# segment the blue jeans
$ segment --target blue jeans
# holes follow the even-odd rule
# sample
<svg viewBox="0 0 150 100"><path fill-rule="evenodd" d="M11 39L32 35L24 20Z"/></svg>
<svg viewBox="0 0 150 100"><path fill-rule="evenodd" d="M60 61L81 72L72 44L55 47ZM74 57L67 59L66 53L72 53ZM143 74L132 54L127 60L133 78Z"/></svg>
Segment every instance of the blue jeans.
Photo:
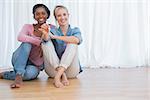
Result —
<svg viewBox="0 0 150 100"><path fill-rule="evenodd" d="M38 74L39 76L40 69L38 69L29 59L28 60L29 56L32 46L30 43L22 43L18 49L17 47L17 50L13 53L12 60L12 64L14 68L14 71L8 71L4 72L3 77L5 79L14 80L16 76L16 74L18 74L22 75L24 81L25 80L31 80L37 78ZM40 66L42 70L43 67L43 64Z"/></svg>

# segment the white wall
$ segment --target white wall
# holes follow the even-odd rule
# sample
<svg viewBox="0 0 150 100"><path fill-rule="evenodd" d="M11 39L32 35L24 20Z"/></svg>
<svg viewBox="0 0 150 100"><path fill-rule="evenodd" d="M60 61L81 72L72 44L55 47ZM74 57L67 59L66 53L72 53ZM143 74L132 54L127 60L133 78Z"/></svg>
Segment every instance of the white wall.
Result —
<svg viewBox="0 0 150 100"><path fill-rule="evenodd" d="M32 11L32 7L37 3L43 3L48 6L51 11L51 16L48 22L55 24L55 21L53 15L53 10L56 4L62 4L66 6L70 13L70 22L72 26L78 26L81 30L84 42L79 46L81 65L87 67L107 66L116 67L126 67L145 66L150 65L150 38L149 31L150 22L149 18L150 14L150 7L148 7L148 0L85 0L27 0L1 0L0 3L0 45L0 66L5 67L11 67L11 56L14 50L18 47L20 43L18 42L16 38L23 24L28 23L33 23L35 22L33 18Z"/></svg>

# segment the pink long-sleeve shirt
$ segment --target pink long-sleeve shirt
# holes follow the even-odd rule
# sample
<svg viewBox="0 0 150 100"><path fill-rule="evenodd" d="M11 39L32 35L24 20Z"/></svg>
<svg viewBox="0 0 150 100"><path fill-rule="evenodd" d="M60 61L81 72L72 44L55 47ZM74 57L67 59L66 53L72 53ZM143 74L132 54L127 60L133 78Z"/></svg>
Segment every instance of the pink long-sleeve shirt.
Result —
<svg viewBox="0 0 150 100"><path fill-rule="evenodd" d="M31 62L37 66L40 66L43 62L43 56L41 56L42 51L40 43L43 41L39 38L41 37L37 37L32 33L34 32L34 28L32 24L25 24L19 33L18 37L18 41L23 42L27 42L32 44L32 47L30 52L29 59Z"/></svg>

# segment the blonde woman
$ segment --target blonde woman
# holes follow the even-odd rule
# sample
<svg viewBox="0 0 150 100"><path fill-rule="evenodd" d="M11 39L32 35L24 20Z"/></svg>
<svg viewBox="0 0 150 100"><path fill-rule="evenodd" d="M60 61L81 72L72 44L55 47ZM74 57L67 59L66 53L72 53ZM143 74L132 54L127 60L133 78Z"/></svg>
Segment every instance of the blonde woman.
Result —
<svg viewBox="0 0 150 100"><path fill-rule="evenodd" d="M50 30L49 35L50 39L46 43L42 44L43 53L44 57L45 70L46 72L49 76L54 78L54 86L58 88L62 88L63 86L67 86L69 85L69 81L68 78L73 78L75 77L82 71L81 68L78 57L78 46L82 41L81 33L78 27L72 28L71 25L69 23L69 14L67 8L61 5L59 5L55 7L54 12L54 16L59 25L59 28L54 29L54 28ZM40 30L43 31L44 33L44 30ZM45 28L46 30L46 27Z"/></svg>

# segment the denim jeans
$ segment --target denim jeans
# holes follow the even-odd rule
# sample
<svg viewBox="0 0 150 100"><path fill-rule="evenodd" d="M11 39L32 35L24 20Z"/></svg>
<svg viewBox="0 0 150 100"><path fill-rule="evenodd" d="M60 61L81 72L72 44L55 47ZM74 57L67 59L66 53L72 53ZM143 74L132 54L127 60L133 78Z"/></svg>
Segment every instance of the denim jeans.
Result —
<svg viewBox="0 0 150 100"><path fill-rule="evenodd" d="M16 76L16 74L18 74L22 75L24 81L25 80L30 80L34 79L39 75L40 69L35 66L28 58L29 58L29 56L32 46L30 43L22 43L18 49L17 47L17 50L13 53L12 60L12 64L14 68L14 71L10 71L4 72L3 77L5 79L14 80ZM40 66L43 67L43 65Z"/></svg>

